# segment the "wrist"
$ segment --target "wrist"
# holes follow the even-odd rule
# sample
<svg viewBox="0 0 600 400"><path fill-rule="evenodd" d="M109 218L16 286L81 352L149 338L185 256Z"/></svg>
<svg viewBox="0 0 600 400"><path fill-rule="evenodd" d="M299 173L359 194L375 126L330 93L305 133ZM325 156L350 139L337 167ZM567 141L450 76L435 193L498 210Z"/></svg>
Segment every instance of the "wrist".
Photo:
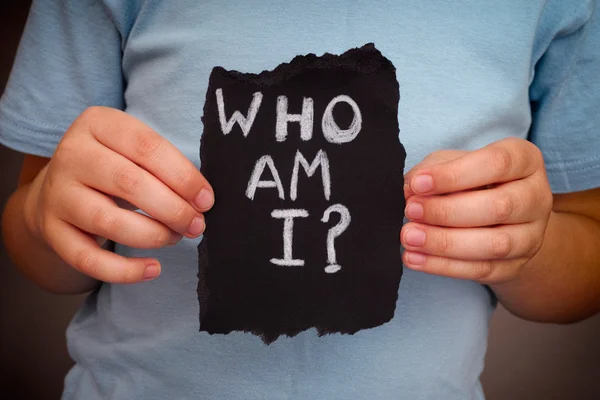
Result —
<svg viewBox="0 0 600 400"><path fill-rule="evenodd" d="M47 168L43 168L35 179L31 183L24 185L19 189L23 191L22 216L24 225L28 233L33 237L39 240L43 240L41 221L38 215L38 206L40 193L43 180L44 180Z"/></svg>

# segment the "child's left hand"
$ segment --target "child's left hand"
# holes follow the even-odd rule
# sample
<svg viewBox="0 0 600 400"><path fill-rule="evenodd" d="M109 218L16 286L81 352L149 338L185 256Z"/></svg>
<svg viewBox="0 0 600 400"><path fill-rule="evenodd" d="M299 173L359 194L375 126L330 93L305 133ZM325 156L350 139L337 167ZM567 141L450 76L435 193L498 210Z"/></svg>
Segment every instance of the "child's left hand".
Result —
<svg viewBox="0 0 600 400"><path fill-rule="evenodd" d="M406 217L411 221L404 226L401 232L401 241L404 248L403 261L408 268L433 274L476 281L487 284L506 282L516 277L521 269L540 250L552 207L552 195L547 178L542 154L536 146L524 139L508 138L471 152L454 150L440 151L431 154L407 173L405 177Z"/></svg>

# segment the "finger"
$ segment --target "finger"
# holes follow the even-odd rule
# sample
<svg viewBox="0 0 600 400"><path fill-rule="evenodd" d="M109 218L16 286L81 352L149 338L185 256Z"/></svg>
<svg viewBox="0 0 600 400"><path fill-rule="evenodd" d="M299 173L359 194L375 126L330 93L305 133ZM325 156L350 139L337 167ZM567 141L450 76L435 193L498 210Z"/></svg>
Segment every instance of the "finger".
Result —
<svg viewBox="0 0 600 400"><path fill-rule="evenodd" d="M127 258L100 248L94 239L66 222L56 219L48 223L46 229L51 233L46 235L47 241L57 254L67 263L82 273L103 282L128 284L154 279L160 274L160 265L157 260L148 258Z"/></svg>
<svg viewBox="0 0 600 400"><path fill-rule="evenodd" d="M517 275L520 268L527 261L524 259L502 260L492 261L476 261L460 260L428 255L421 253L409 251L405 251L402 256L403 262L405 266L414 270L436 275L457 279L472 280L484 284L500 283L508 280Z"/></svg>
<svg viewBox="0 0 600 400"><path fill-rule="evenodd" d="M536 224L505 225L492 228L445 228L413 223L408 223L401 230L401 240L403 247L407 250L435 256L471 261L488 260L513 259L526 257L530 258L534 256L541 246L543 235L543 229Z"/></svg>
<svg viewBox="0 0 600 400"><path fill-rule="evenodd" d="M142 169L131 161L99 144L92 144L98 148L92 150L97 156L88 160L86 169L81 168L74 171L77 180L85 185L107 194L119 197L136 206L155 219L161 222L174 231L189 237L195 237L200 235L205 227L204 217L195 210L192 206L146 170Z"/></svg>
<svg viewBox="0 0 600 400"><path fill-rule="evenodd" d="M77 196L70 196L62 201L62 208L61 219L88 233L96 235L130 247L141 248L158 248L177 243L182 236L155 220L139 213L119 208L116 203L101 193L82 185Z"/></svg>
<svg viewBox="0 0 600 400"><path fill-rule="evenodd" d="M411 170L417 170L421 169L438 164L456 159L464 155L469 152L462 150L441 150L429 154L419 163L412 168ZM405 199L407 199L414 194L411 189L407 179L405 180L404 189ZM410 171L406 175L406 177L410 176Z"/></svg>
<svg viewBox="0 0 600 400"><path fill-rule="evenodd" d="M85 119L88 123L88 127L91 133L100 143L144 168L202 213L212 207L214 200L213 189L193 163L180 152L176 147L145 124L133 117L118 110L106 108L92 108L87 111ZM106 118L108 113L114 118Z"/></svg>
<svg viewBox="0 0 600 400"><path fill-rule="evenodd" d="M443 196L412 196L407 202L405 214L409 220L433 225L451 227L478 227L502 224L519 224L534 221L546 213L551 208L551 197L548 191L542 189L538 183L529 179L523 179L499 185L488 189L455 193Z"/></svg>
<svg viewBox="0 0 600 400"><path fill-rule="evenodd" d="M497 183L502 183L524 178L531 175L543 166L541 152L531 143L522 139L510 138L491 144L481 149L470 152L457 159L418 169L412 169L405 178L412 192L418 194L441 194L461 191Z"/></svg>

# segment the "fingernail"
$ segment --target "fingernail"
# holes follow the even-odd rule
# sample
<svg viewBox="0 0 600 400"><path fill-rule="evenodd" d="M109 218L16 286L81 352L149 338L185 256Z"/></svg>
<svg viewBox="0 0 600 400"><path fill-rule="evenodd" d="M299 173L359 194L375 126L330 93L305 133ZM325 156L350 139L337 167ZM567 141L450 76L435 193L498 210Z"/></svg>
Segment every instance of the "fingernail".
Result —
<svg viewBox="0 0 600 400"><path fill-rule="evenodd" d="M405 241L408 245L416 247L420 247L424 245L426 240L426 236L425 232L419 229L415 228L410 228L405 234Z"/></svg>
<svg viewBox="0 0 600 400"><path fill-rule="evenodd" d="M182 238L182 235L179 234L175 232L172 232L168 244L170 245L174 245L178 243Z"/></svg>
<svg viewBox="0 0 600 400"><path fill-rule="evenodd" d="M145 268L143 276L144 281L148 281L154 279L159 276L160 272L160 267L156 264L150 264Z"/></svg>
<svg viewBox="0 0 600 400"><path fill-rule="evenodd" d="M407 262L412 265L422 265L426 263L427 257L421 253L407 252Z"/></svg>
<svg viewBox="0 0 600 400"><path fill-rule="evenodd" d="M413 219L414 220L423 218L424 212L423 206L419 203L414 202L410 202L407 206L405 210L406 217L409 219Z"/></svg>
<svg viewBox="0 0 600 400"><path fill-rule="evenodd" d="M214 197L211 191L205 188L203 188L199 193L195 199L194 201L197 208L204 210L208 209L213 206L214 201Z"/></svg>
<svg viewBox="0 0 600 400"><path fill-rule="evenodd" d="M188 229L187 233L192 236L198 236L203 232L205 228L205 224L203 216L199 216L194 218Z"/></svg>
<svg viewBox="0 0 600 400"><path fill-rule="evenodd" d="M433 179L431 175L417 175L413 180L411 184L411 189L416 193L425 193L433 190Z"/></svg>

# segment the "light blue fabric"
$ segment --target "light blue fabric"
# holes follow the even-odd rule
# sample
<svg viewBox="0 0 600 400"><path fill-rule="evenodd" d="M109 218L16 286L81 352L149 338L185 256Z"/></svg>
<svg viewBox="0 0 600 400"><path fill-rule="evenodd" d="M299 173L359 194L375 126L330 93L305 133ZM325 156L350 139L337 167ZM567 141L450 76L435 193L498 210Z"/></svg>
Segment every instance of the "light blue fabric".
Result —
<svg viewBox="0 0 600 400"><path fill-rule="evenodd" d="M199 166L198 146L202 130L201 116L210 70L215 66L257 73L305 53L339 53L372 41L395 64L401 89L399 116L402 141L408 153L408 169L434 150L449 148L474 149L509 136L530 137L543 151L554 192L578 191L600 186L600 58L599 16L595 0L511 0L487 3L472 0L356 1L193 1L41 0L34 3L11 78L0 104L0 142L23 152L50 156L68 125L89 105L119 107L152 126ZM478 377L483 368L488 322L495 304L488 290L478 284L406 271L401 283L395 317L390 323L349 336L333 335L318 338L313 330L266 345L254 335L239 333L211 336L198 330L196 240L185 240L174 247L157 251L139 250L117 246L119 254L157 256L163 266L163 275L154 282L127 286L105 284L87 300L67 331L69 350L76 363L66 379L64 399L448 399L483 399Z"/></svg>

